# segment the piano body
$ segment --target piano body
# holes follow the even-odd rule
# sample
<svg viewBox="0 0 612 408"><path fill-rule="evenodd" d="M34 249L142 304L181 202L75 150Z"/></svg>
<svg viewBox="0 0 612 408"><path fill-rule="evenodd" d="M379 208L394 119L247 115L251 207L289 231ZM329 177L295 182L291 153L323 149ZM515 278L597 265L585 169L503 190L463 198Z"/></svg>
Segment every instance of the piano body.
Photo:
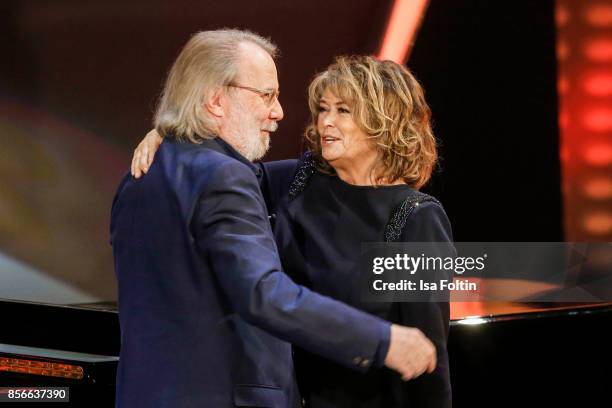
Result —
<svg viewBox="0 0 612 408"><path fill-rule="evenodd" d="M612 406L612 304L537 304L489 303L477 305L478 315L467 316L460 311L470 310L467 304L454 304L449 341L449 348L455 407L545 406L550 407L574 406L587 407ZM70 387L70 403L61 406L113 406L120 339L116 304L110 303L62 306L12 301L0 301L3 328L0 332L0 387Z"/></svg>

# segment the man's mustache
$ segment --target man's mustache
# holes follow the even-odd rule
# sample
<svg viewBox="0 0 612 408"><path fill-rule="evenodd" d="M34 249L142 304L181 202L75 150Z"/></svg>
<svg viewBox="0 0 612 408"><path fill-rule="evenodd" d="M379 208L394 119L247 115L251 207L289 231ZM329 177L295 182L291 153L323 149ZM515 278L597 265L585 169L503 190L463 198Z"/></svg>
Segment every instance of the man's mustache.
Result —
<svg viewBox="0 0 612 408"><path fill-rule="evenodd" d="M275 132L278 128L278 122L274 121L275 122L270 122L272 123L268 126L262 129L263 130L269 132Z"/></svg>

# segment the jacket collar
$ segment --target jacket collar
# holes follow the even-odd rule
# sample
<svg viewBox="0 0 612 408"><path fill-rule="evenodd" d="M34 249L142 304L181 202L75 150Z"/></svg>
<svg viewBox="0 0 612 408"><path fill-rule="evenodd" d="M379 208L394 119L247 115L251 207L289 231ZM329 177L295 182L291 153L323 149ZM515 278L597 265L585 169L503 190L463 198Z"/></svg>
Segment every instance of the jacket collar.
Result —
<svg viewBox="0 0 612 408"><path fill-rule="evenodd" d="M258 179L261 177L261 167L253 163L247 159L235 149L228 143L221 138L216 136L211 139L206 139L202 142L202 146L209 148L216 151L220 153L231 157L243 163L249 167L254 173Z"/></svg>

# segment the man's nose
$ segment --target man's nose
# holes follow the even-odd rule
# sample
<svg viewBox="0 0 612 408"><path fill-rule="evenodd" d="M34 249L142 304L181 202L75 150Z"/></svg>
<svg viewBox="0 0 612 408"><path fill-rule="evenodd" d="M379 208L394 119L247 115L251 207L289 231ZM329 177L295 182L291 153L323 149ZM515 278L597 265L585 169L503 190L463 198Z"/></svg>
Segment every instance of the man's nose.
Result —
<svg viewBox="0 0 612 408"><path fill-rule="evenodd" d="M282 120L284 116L284 113L281 105L279 100L277 98L273 105L270 114L270 119L272 119L278 121Z"/></svg>

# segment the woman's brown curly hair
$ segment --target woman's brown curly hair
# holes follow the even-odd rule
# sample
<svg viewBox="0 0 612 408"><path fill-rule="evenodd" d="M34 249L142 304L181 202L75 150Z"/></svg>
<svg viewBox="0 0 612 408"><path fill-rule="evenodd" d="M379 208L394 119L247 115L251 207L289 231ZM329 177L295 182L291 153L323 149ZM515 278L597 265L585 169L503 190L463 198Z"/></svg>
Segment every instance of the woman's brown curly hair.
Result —
<svg viewBox="0 0 612 408"><path fill-rule="evenodd" d="M436 140L431 129L431 112L425 100L423 89L408 69L392 61L381 61L369 56L338 57L324 72L317 75L309 86L308 92L311 121L305 132L306 147L314 153L315 160L318 170L328 174L335 174L334 170L322 157L321 139L316 127L321 96L327 88L350 106L353 118L375 144L379 156L376 171L376 183L392 184L400 179L417 190L426 184L430 177L437 160Z"/></svg>

